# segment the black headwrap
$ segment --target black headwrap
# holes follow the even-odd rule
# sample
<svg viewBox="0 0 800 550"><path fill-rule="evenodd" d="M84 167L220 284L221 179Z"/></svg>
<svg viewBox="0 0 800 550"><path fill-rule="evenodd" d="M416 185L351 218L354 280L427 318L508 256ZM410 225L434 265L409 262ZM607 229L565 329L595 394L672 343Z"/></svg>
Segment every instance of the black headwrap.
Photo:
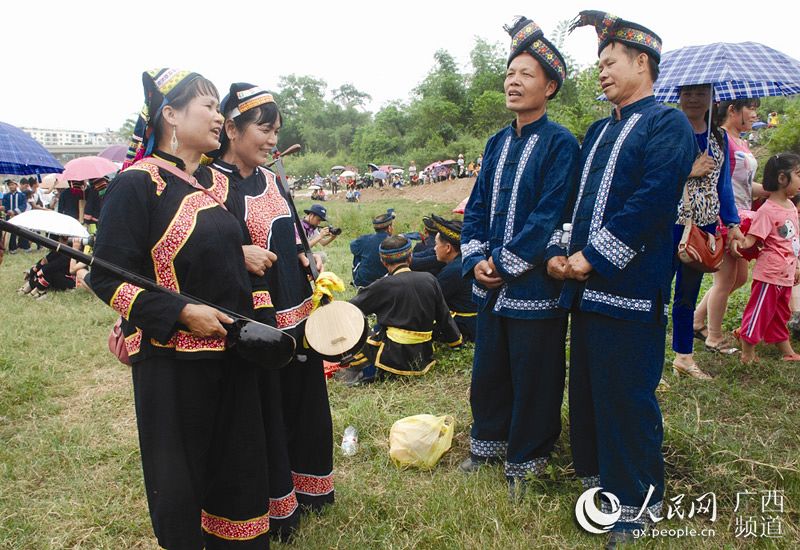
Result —
<svg viewBox="0 0 800 550"><path fill-rule="evenodd" d="M556 81L557 87L550 100L555 96L565 80L567 71L567 65L562 55L554 45L544 37L544 33L536 23L523 16L519 16L511 26L504 26L504 28L512 38L509 57L507 63L507 67L514 58L524 52L533 55L540 63L550 78Z"/></svg>
<svg viewBox="0 0 800 550"><path fill-rule="evenodd" d="M575 28L588 25L594 26L598 36L598 55L612 41L618 41L651 55L656 63L660 62L662 42L659 36L654 32L639 24L623 20L609 13L593 10L586 10L580 12L570 25L569 32L572 32Z"/></svg>

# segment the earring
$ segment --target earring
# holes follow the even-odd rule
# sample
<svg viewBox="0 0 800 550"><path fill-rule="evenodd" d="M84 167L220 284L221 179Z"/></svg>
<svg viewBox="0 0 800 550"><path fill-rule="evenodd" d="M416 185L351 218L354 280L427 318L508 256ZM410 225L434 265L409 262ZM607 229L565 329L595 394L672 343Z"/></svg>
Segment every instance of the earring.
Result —
<svg viewBox="0 0 800 550"><path fill-rule="evenodd" d="M171 147L171 151L173 155L176 154L179 145L176 133L176 127L173 127L173 131L171 141L170 143Z"/></svg>

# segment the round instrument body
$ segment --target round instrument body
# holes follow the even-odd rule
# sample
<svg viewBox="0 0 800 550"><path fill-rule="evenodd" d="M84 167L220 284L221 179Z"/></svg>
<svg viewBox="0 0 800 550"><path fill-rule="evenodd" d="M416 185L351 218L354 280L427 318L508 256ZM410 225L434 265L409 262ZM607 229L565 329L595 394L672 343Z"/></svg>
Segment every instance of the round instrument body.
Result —
<svg viewBox="0 0 800 550"><path fill-rule="evenodd" d="M363 346L366 341L369 331L368 321L361 311L354 305L345 301L334 301L319 307L307 319L305 327L305 336L309 346L327 360L337 362L348 362Z"/></svg>

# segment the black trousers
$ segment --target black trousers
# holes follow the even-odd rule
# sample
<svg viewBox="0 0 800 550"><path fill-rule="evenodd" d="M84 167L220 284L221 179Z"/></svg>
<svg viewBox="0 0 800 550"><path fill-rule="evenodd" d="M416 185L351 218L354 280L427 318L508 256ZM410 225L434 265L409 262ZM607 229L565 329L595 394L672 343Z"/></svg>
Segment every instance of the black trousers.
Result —
<svg viewBox="0 0 800 550"><path fill-rule="evenodd" d="M471 436L471 453L478 458L505 458L505 472L507 477L523 477L542 473L561 431L561 409L565 380L565 356L566 318L525 320L502 317L484 310L477 315L477 331L471 389L471 406L473 417Z"/></svg>
<svg viewBox="0 0 800 550"><path fill-rule="evenodd" d="M300 505L311 510L318 511L325 505L334 502L333 467L333 428L322 358L310 349L301 349L289 365L280 370L281 397L288 450L295 493Z"/></svg>
<svg viewBox="0 0 800 550"><path fill-rule="evenodd" d="M648 495L647 508L650 513L659 515L664 491L664 466L662 452L663 430L661 413L655 393L663 368L666 329L663 324L621 320L594 313L572 311L569 396L570 408L570 437L575 470L586 487L599 485L619 498L622 514L614 529L630 529L649 520L647 512L637 517Z"/></svg>
<svg viewBox="0 0 800 550"><path fill-rule="evenodd" d="M167 549L269 548L268 483L268 463L256 369L228 353L217 359L177 360L167 357L153 357L137 363L132 368L135 403L145 485L152 524L160 546Z"/></svg>

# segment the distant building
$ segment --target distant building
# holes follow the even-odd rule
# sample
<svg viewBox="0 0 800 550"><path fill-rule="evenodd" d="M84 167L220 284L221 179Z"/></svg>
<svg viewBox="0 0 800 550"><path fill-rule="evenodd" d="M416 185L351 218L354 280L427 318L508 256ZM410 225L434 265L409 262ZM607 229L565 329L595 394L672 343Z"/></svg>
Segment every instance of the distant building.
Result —
<svg viewBox="0 0 800 550"><path fill-rule="evenodd" d="M77 145L109 145L121 142L118 133L110 130L103 132L90 132L75 130L46 129L22 127L21 129L27 133L45 147Z"/></svg>

